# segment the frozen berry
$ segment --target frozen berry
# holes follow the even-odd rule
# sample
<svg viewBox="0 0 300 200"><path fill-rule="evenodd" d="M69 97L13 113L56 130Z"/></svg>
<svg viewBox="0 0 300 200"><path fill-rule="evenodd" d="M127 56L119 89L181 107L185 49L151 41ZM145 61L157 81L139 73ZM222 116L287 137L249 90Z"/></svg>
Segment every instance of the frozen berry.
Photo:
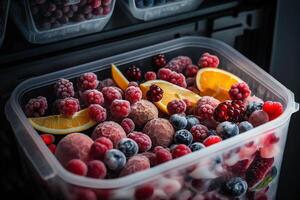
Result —
<svg viewBox="0 0 300 200"><path fill-rule="evenodd" d="M127 69L125 73L127 78L131 81L137 81L141 80L142 76L142 72L141 72L140 68L139 68L134 65L128 68Z"/></svg>
<svg viewBox="0 0 300 200"><path fill-rule="evenodd" d="M190 133L191 132L193 136L193 140L196 142L202 142L209 136L208 129L207 127L201 124L197 124L191 127L193 128L190 129Z"/></svg>
<svg viewBox="0 0 300 200"><path fill-rule="evenodd" d="M204 96L200 99L199 99L196 106L199 107L201 107L203 105L208 105L206 104L213 106L211 107L216 108L220 103L220 101L213 97L209 96Z"/></svg>
<svg viewBox="0 0 300 200"><path fill-rule="evenodd" d="M262 110L263 104L264 103L258 102L253 101L255 102L250 102L247 106L246 111L246 115L249 117L254 111L258 110Z"/></svg>
<svg viewBox="0 0 300 200"><path fill-rule="evenodd" d="M50 151L54 154L55 154L56 149L56 145L54 144L51 144L47 145Z"/></svg>
<svg viewBox="0 0 300 200"><path fill-rule="evenodd" d="M140 88L139 87L132 86L128 87L125 91L125 99L129 101L132 105L133 104L142 99L142 92Z"/></svg>
<svg viewBox="0 0 300 200"><path fill-rule="evenodd" d="M102 0L102 4L105 6L109 6L112 2L112 0Z"/></svg>
<svg viewBox="0 0 300 200"><path fill-rule="evenodd" d="M238 129L239 127L239 132L242 133L247 131L253 129L253 125L249 122L248 121L244 121L240 123L239 122Z"/></svg>
<svg viewBox="0 0 300 200"><path fill-rule="evenodd" d="M217 68L219 64L219 58L217 56L207 53L203 53L198 62L198 65L203 68L208 67Z"/></svg>
<svg viewBox="0 0 300 200"><path fill-rule="evenodd" d="M140 152L145 152L151 149L152 145L152 142L149 136L141 132L137 132L135 131L131 133L128 135L128 139L129 138L133 140L137 143L139 151Z"/></svg>
<svg viewBox="0 0 300 200"><path fill-rule="evenodd" d="M135 129L135 125L133 121L131 120L133 119L128 118L124 118L121 123L121 125L125 132L128 134L134 130Z"/></svg>
<svg viewBox="0 0 300 200"><path fill-rule="evenodd" d="M172 150L172 156L174 159L185 155L191 153L191 149L187 146L184 144L180 144L178 145L173 149Z"/></svg>
<svg viewBox="0 0 300 200"><path fill-rule="evenodd" d="M191 133L187 130L185 129L181 129L183 130L179 130L175 132L174 138L174 142L178 144L184 144L188 146L192 143L193 139L193 137Z"/></svg>
<svg viewBox="0 0 300 200"><path fill-rule="evenodd" d="M104 101L104 99L103 94L99 91L95 89L90 89L92 90L87 90L82 93L82 96L81 96L86 106L88 106L92 104L96 104L103 105Z"/></svg>
<svg viewBox="0 0 300 200"><path fill-rule="evenodd" d="M121 118L127 117L130 113L130 105L129 101L124 100L120 100L116 99L117 100L114 100L110 106L110 109L111 113L114 117Z"/></svg>
<svg viewBox="0 0 300 200"><path fill-rule="evenodd" d="M42 96L38 96L37 98L33 98L29 100L27 104L26 103L25 108L24 110L27 117L39 117L44 115L48 107L47 99L46 98Z"/></svg>
<svg viewBox="0 0 300 200"><path fill-rule="evenodd" d="M187 87L194 87L195 85L195 79L196 81L195 77L189 77L186 79Z"/></svg>
<svg viewBox="0 0 300 200"><path fill-rule="evenodd" d="M134 86L135 87L139 87L139 84L138 83L134 81L131 81L128 83L128 87Z"/></svg>
<svg viewBox="0 0 300 200"><path fill-rule="evenodd" d="M105 100L105 102L108 106L111 105L112 102L116 99L122 99L122 94L114 87L104 87L102 90L103 95Z"/></svg>
<svg viewBox="0 0 300 200"><path fill-rule="evenodd" d="M261 110L256 110L258 111L254 111L250 116L248 120L254 127L256 127L265 123L269 121L269 117L267 113L265 111Z"/></svg>
<svg viewBox="0 0 300 200"><path fill-rule="evenodd" d="M118 171L122 169L126 163L126 158L124 154L124 153L119 150L115 149L110 149L112 150L108 150L105 154L104 161L106 165L110 170L114 171Z"/></svg>
<svg viewBox="0 0 300 200"><path fill-rule="evenodd" d="M91 190L93 189L78 187L73 187L72 190L72 198L70 199L75 200L97 200L97 195L96 195L95 191Z"/></svg>
<svg viewBox="0 0 300 200"><path fill-rule="evenodd" d="M74 90L73 83L70 81L66 79L60 78L62 79L60 79L55 83L54 88L55 93L58 98L60 98L73 97L75 93Z"/></svg>
<svg viewBox="0 0 300 200"><path fill-rule="evenodd" d="M229 94L232 100L244 100L251 95L251 91L247 83L243 82L239 83L237 83L231 86L231 89L229 90Z"/></svg>
<svg viewBox="0 0 300 200"><path fill-rule="evenodd" d="M103 162L98 160L91 160L93 161L89 161L87 164L88 171L87 172L87 176L90 177L100 179L106 178L105 177L107 173L106 167L105 166Z"/></svg>
<svg viewBox="0 0 300 200"><path fill-rule="evenodd" d="M146 72L144 76L146 81L152 80L156 80L157 76L156 78L156 73L152 71L147 71L149 72Z"/></svg>
<svg viewBox="0 0 300 200"><path fill-rule="evenodd" d="M182 73L172 72L167 81L174 84L184 88L188 87L187 86L186 82L185 77Z"/></svg>
<svg viewBox="0 0 300 200"><path fill-rule="evenodd" d="M166 58L164 54L159 54L157 55L152 58L152 62L155 67L160 68L164 67L166 64L167 63Z"/></svg>
<svg viewBox="0 0 300 200"><path fill-rule="evenodd" d="M103 137L99 137L101 138L96 139L94 143L92 145L90 150L89 155L92 160L102 160L104 157L106 152L111 149L113 148L113 144L110 139Z"/></svg>
<svg viewBox="0 0 300 200"><path fill-rule="evenodd" d="M224 186L224 193L229 196L235 198L241 197L242 196L247 192L248 186L246 181L240 177L234 177L230 179L229 179Z"/></svg>
<svg viewBox="0 0 300 200"><path fill-rule="evenodd" d="M137 189L136 190L134 195L136 200L141 200L150 199L154 193L154 189L153 187L149 185L145 185L145 186L140 187Z"/></svg>
<svg viewBox="0 0 300 200"><path fill-rule="evenodd" d="M192 152L194 152L202 149L205 148L205 145L199 142L194 142L196 143L193 143L189 146Z"/></svg>
<svg viewBox="0 0 300 200"><path fill-rule="evenodd" d="M235 136L239 134L239 130L238 126L234 123L227 121L225 121L221 123L217 126L216 130L218 135L224 139L225 139Z"/></svg>
<svg viewBox="0 0 300 200"><path fill-rule="evenodd" d="M99 81L98 82L97 76L96 74L92 72L87 72L89 73L85 73L79 77L77 84L78 88L82 91L90 89L96 89L98 85Z"/></svg>
<svg viewBox="0 0 300 200"><path fill-rule="evenodd" d="M203 144L207 147L222 141L222 138L216 135L210 135L210 136L206 138L203 142Z"/></svg>
<svg viewBox="0 0 300 200"><path fill-rule="evenodd" d="M67 97L67 98L59 100L58 99L57 106L59 113L67 116L71 116L75 114L76 112L80 110L80 107L79 100L75 98L71 97Z"/></svg>
<svg viewBox="0 0 300 200"><path fill-rule="evenodd" d="M195 107L194 112L194 113L200 120L201 121L209 119L212 119L215 108L208 104L203 104L205 105L197 106Z"/></svg>
<svg viewBox="0 0 300 200"><path fill-rule="evenodd" d="M89 115L95 122L99 123L105 121L107 118L107 114L106 109L101 106L97 104L91 104L89 107Z"/></svg>
<svg viewBox="0 0 300 200"><path fill-rule="evenodd" d="M157 76L158 78L164 80L168 80L170 76L172 73L172 71L170 69L166 68L162 68L158 71Z"/></svg>
<svg viewBox="0 0 300 200"><path fill-rule="evenodd" d="M164 91L158 86L154 84L152 85L151 85L149 90L147 91L146 96L149 101L156 102L160 101L163 97L163 95Z"/></svg>
<svg viewBox="0 0 300 200"><path fill-rule="evenodd" d="M237 100L229 101L229 100L219 104L216 108L213 114L213 118L217 121L221 122L226 121L239 122L243 120L245 112L245 106L242 100Z"/></svg>
<svg viewBox="0 0 300 200"><path fill-rule="evenodd" d="M183 73L188 65L192 65L192 61L189 57L185 56L180 56L173 58L166 66L166 68L172 69L171 70L179 73Z"/></svg>
<svg viewBox="0 0 300 200"><path fill-rule="evenodd" d="M171 123L175 129L176 130L184 129L187 125L187 118L186 120L185 116L179 114L175 114L171 116L169 120L170 120Z"/></svg>
<svg viewBox="0 0 300 200"><path fill-rule="evenodd" d="M157 149L153 152L155 152L156 159L155 162L156 160L156 165L166 162L170 160L172 160L172 155L169 150L166 149L162 147L162 148Z"/></svg>
<svg viewBox="0 0 300 200"><path fill-rule="evenodd" d="M264 111L268 114L269 118L269 120L272 120L280 116L283 112L283 107L281 103L279 102L266 101L263 105L263 111Z"/></svg>
<svg viewBox="0 0 300 200"><path fill-rule="evenodd" d="M138 145L135 141L129 138L124 138L122 139L121 139L117 146L118 149L122 152L123 152L126 157L131 157L137 154L139 150Z"/></svg>
<svg viewBox="0 0 300 200"><path fill-rule="evenodd" d="M98 90L101 91L102 91L103 88L106 87L116 86L115 82L111 78L107 78L99 82L98 86Z"/></svg>
<svg viewBox="0 0 300 200"><path fill-rule="evenodd" d="M40 136L46 145L49 145L54 143L55 139L55 137L53 135L49 134L41 134Z"/></svg>
<svg viewBox="0 0 300 200"><path fill-rule="evenodd" d="M198 124L200 124L199 119L192 115L188 115L190 116L186 116L187 122L187 124L186 129L189 130L195 125Z"/></svg>
<svg viewBox="0 0 300 200"><path fill-rule="evenodd" d="M101 6L101 0L92 0L90 3L91 7L93 8L97 8Z"/></svg>
<svg viewBox="0 0 300 200"><path fill-rule="evenodd" d="M87 166L82 160L78 159L74 159L70 160L67 164L66 169L71 172L77 175L82 176L86 176L87 172Z"/></svg>
<svg viewBox="0 0 300 200"><path fill-rule="evenodd" d="M106 15L110 13L111 11L111 7L109 6L103 6L103 15Z"/></svg>
<svg viewBox="0 0 300 200"><path fill-rule="evenodd" d="M120 178L121 177L131 174L151 168L150 167L150 162L148 158L142 155L136 155L132 157L131 157L126 164L122 170L120 174Z"/></svg>
<svg viewBox="0 0 300 200"><path fill-rule="evenodd" d="M199 69L198 66L191 64L192 65L187 65L185 71L186 78L187 77L192 77L196 76L197 73Z"/></svg>
<svg viewBox="0 0 300 200"><path fill-rule="evenodd" d="M174 114L180 114L185 112L186 110L186 105L184 101L183 100L175 99L171 101L167 104L167 109L169 114L173 115Z"/></svg>

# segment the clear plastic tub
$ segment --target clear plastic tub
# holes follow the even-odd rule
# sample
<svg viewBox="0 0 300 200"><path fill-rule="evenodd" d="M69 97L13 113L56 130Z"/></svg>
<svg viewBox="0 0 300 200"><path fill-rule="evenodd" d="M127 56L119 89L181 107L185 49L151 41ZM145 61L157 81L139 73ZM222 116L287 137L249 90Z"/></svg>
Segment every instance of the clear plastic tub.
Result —
<svg viewBox="0 0 300 200"><path fill-rule="evenodd" d="M34 0L21 0L19 1L13 1L12 12L12 16L15 22L27 40L32 43L41 43L41 44L53 42L86 34L102 31L105 26L111 18L114 8L116 0L112 0L108 7L110 9L109 13L105 15L104 14L94 15L95 12L102 13L103 11L95 11L96 8L91 10L91 7L83 7L90 4L86 4L80 7L80 3L84 0L68 0L65 2L72 2L64 6L61 4L55 4L53 0L48 0L46 1L42 0L39 2L47 2L41 5L33 4ZM51 9L55 11L50 12ZM85 12L89 14L82 14ZM60 0L59 2L64 2ZM51 6L55 8L50 8Z"/></svg>
<svg viewBox="0 0 300 200"><path fill-rule="evenodd" d="M175 14L179 14L185 12L191 11L197 9L199 6L203 1L204 0L176 0L173 2L169 2L165 4L159 5L155 5L151 7L138 8L136 4L135 0L123 0L125 1L121 1L134 17L141 20L147 21L164 17L170 16Z"/></svg>
<svg viewBox="0 0 300 200"><path fill-rule="evenodd" d="M201 195L213 195L214 192L222 187L222 178L226 178L225 174L231 174L235 176L247 176L251 179L251 172L244 172L242 167L251 163L253 159L263 153L269 158L268 162L272 164L272 169L269 174L273 174L273 180L268 187L259 185L253 188L253 192L248 192L247 196L251 199L255 199L262 195L267 195L268 199L275 199L276 191L281 164L291 115L299 109L299 105L294 100L294 94L272 77L228 45L218 41L201 37L185 37L104 59L27 80L16 87L5 107L6 116L11 124L19 144L20 148L36 173L38 179L52 191L70 198L88 191L102 199L134 199L136 191L145 186L154 188L154 194L160 199L185 199L184 195L198 195L199 200ZM38 95L48 95L53 89L53 84L58 78L63 77L72 80L85 72L96 72L101 79L110 76L110 64L115 63L122 71L130 64L134 63L143 66L150 66L151 57L159 53L165 53L169 58L181 55L189 56L196 62L201 54L207 51L219 55L221 67L235 74L248 83L254 94L263 99L280 101L284 107L284 113L276 119L237 136L231 138L202 150L165 163L147 170L117 179L99 180L73 175L63 168L41 139L38 134L30 124L21 108L28 99ZM144 68L145 72L152 69ZM256 197L251 198L255 194Z"/></svg>
<svg viewBox="0 0 300 200"><path fill-rule="evenodd" d="M0 1L0 46L1 48L5 35L7 21L9 10L10 4L10 0L4 0Z"/></svg>

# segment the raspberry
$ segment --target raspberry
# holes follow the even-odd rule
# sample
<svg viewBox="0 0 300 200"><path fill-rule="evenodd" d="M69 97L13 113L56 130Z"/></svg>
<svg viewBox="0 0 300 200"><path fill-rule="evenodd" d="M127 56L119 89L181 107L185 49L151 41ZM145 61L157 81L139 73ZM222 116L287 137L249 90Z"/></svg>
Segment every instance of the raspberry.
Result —
<svg viewBox="0 0 300 200"><path fill-rule="evenodd" d="M87 72L89 73L85 73L79 77L77 84L79 90L82 91L90 89L96 89L99 83L98 78L97 80L97 76L96 74L92 72Z"/></svg>
<svg viewBox="0 0 300 200"><path fill-rule="evenodd" d="M135 129L135 125L132 119L128 118L124 118L121 123L121 125L125 132L128 134L134 130Z"/></svg>
<svg viewBox="0 0 300 200"><path fill-rule="evenodd" d="M152 166L155 166L156 164L156 157L155 153L148 151L141 154L142 155L148 158L150 162L151 167Z"/></svg>
<svg viewBox="0 0 300 200"><path fill-rule="evenodd" d="M86 106L88 106L92 104L96 104L103 105L104 101L104 99L103 94L99 91L95 89L90 89L92 90L87 90L83 92L81 96Z"/></svg>
<svg viewBox="0 0 300 200"><path fill-rule="evenodd" d="M191 134L192 132L194 142L200 142L202 143L209 135L208 131L209 131L207 127L203 125L199 124L195 125L190 129Z"/></svg>
<svg viewBox="0 0 300 200"><path fill-rule="evenodd" d="M137 132L135 131L131 133L128 135L128 139L129 138L133 140L137 143L139 148L139 152L145 152L151 149L152 145L152 142L149 136L141 132Z"/></svg>
<svg viewBox="0 0 300 200"><path fill-rule="evenodd" d="M247 83L243 82L239 83L237 83L231 86L231 89L229 90L229 94L232 100L244 100L248 97L250 96L251 92L251 91Z"/></svg>
<svg viewBox="0 0 300 200"><path fill-rule="evenodd" d="M56 149L56 145L54 144L49 144L48 147L50 151L54 154L55 154Z"/></svg>
<svg viewBox="0 0 300 200"><path fill-rule="evenodd" d="M164 67L166 64L167 63L166 58L164 54L159 54L155 56L152 58L152 63L155 67L160 68Z"/></svg>
<svg viewBox="0 0 300 200"><path fill-rule="evenodd" d="M184 101L182 100L175 99L171 101L167 104L167 108L168 112L170 115L184 113L186 110L186 105Z"/></svg>
<svg viewBox="0 0 300 200"><path fill-rule="evenodd" d="M122 95L116 88L112 87L104 87L102 90L103 95L105 100L105 102L108 106L116 99L122 99Z"/></svg>
<svg viewBox="0 0 300 200"><path fill-rule="evenodd" d="M192 65L187 65L186 70L185 68L185 73L186 77L195 77L199 69L198 70L198 66L191 64Z"/></svg>
<svg viewBox="0 0 300 200"><path fill-rule="evenodd" d="M54 143L55 139L55 137L53 135L49 134L41 134L40 136L46 145L49 145Z"/></svg>
<svg viewBox="0 0 300 200"><path fill-rule="evenodd" d="M219 58L217 56L207 53L203 53L198 62L198 65L203 68L208 67L217 68L219 64Z"/></svg>
<svg viewBox="0 0 300 200"><path fill-rule="evenodd" d="M75 98L71 97L67 97L69 98L62 99L57 102L57 106L60 114L66 115L67 116L71 116L75 114L76 112L80 110L79 100Z"/></svg>
<svg viewBox="0 0 300 200"><path fill-rule="evenodd" d="M97 139L96 139L94 143L92 145L90 149L89 155L90 159L95 160L102 160L104 157L106 152L111 149L113 148L113 144L111 140L105 137L101 137Z"/></svg>
<svg viewBox="0 0 300 200"><path fill-rule="evenodd" d="M270 120L276 119L278 117L283 113L283 107L281 103L280 102L266 101L263 105L263 111L265 111L268 115Z"/></svg>
<svg viewBox="0 0 300 200"><path fill-rule="evenodd" d="M152 85L151 85L149 90L147 91L146 95L147 99L153 102L157 102L161 100L163 97L163 95L164 91L158 86L154 84Z"/></svg>
<svg viewBox="0 0 300 200"><path fill-rule="evenodd" d="M97 104L91 104L89 107L89 115L91 118L92 119L98 123L105 121L107 118L107 114L106 109L101 106Z"/></svg>
<svg viewBox="0 0 300 200"><path fill-rule="evenodd" d="M127 100L132 104L133 104L138 101L142 99L142 92L139 87L131 86L127 88L125 92L125 99Z"/></svg>
<svg viewBox="0 0 300 200"><path fill-rule="evenodd" d="M106 78L108 79L105 79L99 82L98 86L98 90L101 91L103 91L101 90L105 87L116 86L115 82L110 78Z"/></svg>
<svg viewBox="0 0 300 200"><path fill-rule="evenodd" d="M130 113L130 105L129 101L123 100L119 100L117 99L115 100L111 103L110 108L111 113L113 116L118 118L119 116L120 118L127 117Z"/></svg>
<svg viewBox="0 0 300 200"><path fill-rule="evenodd" d="M239 100L235 100L231 101L228 100L219 104L216 108L213 114L213 118L217 121L221 122L225 121L238 122L243 121L243 119L245 112L245 107L243 101Z"/></svg>
<svg viewBox="0 0 300 200"><path fill-rule="evenodd" d="M210 105L214 108L216 108L220 103L221 102L213 97L209 96L204 96L199 100L198 101L196 106L199 107L203 105L209 104Z"/></svg>
<svg viewBox="0 0 300 200"><path fill-rule="evenodd" d="M90 6L95 9L96 8L100 7L101 5L101 0L93 0L88 4L92 5Z"/></svg>
<svg viewBox="0 0 300 200"><path fill-rule="evenodd" d="M82 176L86 176L87 172L87 167L85 163L79 159L73 159L69 161L66 167L67 170L77 175Z"/></svg>
<svg viewBox="0 0 300 200"><path fill-rule="evenodd" d="M166 66L166 68L168 68L173 71L180 73L184 72L184 71L188 65L192 65L192 61L189 57L185 56L180 56L173 58Z"/></svg>
<svg viewBox="0 0 300 200"><path fill-rule="evenodd" d="M138 83L134 81L130 81L128 84L128 87L132 86L139 87L139 84Z"/></svg>
<svg viewBox="0 0 300 200"><path fill-rule="evenodd" d="M46 110L47 110L48 106L47 100L46 98L42 96L38 96L37 98L33 98L29 100L27 104L26 103L25 108L24 110L27 117L39 117L44 115Z"/></svg>
<svg viewBox="0 0 300 200"><path fill-rule="evenodd" d="M55 83L54 88L55 93L58 98L60 98L73 97L75 93L74 90L73 83L66 79L60 78L62 79L60 79Z"/></svg>
<svg viewBox="0 0 300 200"><path fill-rule="evenodd" d="M170 69L166 68L161 68L157 73L157 77L160 79L165 80L167 81L172 73L172 71Z"/></svg>
<svg viewBox="0 0 300 200"><path fill-rule="evenodd" d="M126 70L126 72L125 73L127 78L132 81L137 81L141 80L142 76L142 72L141 72L140 68L139 68L134 65L130 67Z"/></svg>
<svg viewBox="0 0 300 200"><path fill-rule="evenodd" d="M195 115L202 121L206 119L212 119L215 108L208 104L204 104L199 107L195 107L194 112Z"/></svg>
<svg viewBox="0 0 300 200"><path fill-rule="evenodd" d="M172 72L170 75L168 80L167 81L174 84L184 88L188 87L187 86L185 79L185 76L183 74L175 72Z"/></svg>
<svg viewBox="0 0 300 200"><path fill-rule="evenodd" d="M222 141L222 138L216 135L210 135L210 136L206 138L203 142L203 143L206 147L210 146L214 144Z"/></svg>
<svg viewBox="0 0 300 200"><path fill-rule="evenodd" d="M189 147L183 144L181 144L177 145L173 150L172 148L172 156L174 159L185 155L191 153L191 151Z"/></svg>
<svg viewBox="0 0 300 200"><path fill-rule="evenodd" d="M157 76L156 78L156 73L152 71L147 71L149 72L146 72L144 76L146 81L152 80L156 80Z"/></svg>
<svg viewBox="0 0 300 200"><path fill-rule="evenodd" d="M154 189L153 187L149 185L145 185L145 186L140 187L136 190L134 196L135 194L135 199L137 200L141 200L150 199L154 193Z"/></svg>
<svg viewBox="0 0 300 200"><path fill-rule="evenodd" d="M101 179L105 178L106 174L107 174L107 170L103 162L102 162L98 160L92 160L94 161L89 161L87 165L88 170L87 175L89 177Z"/></svg>
<svg viewBox="0 0 300 200"><path fill-rule="evenodd" d="M156 165L161 164L170 160L172 160L172 154L166 149L162 147L162 148L159 149L155 151L156 159Z"/></svg>

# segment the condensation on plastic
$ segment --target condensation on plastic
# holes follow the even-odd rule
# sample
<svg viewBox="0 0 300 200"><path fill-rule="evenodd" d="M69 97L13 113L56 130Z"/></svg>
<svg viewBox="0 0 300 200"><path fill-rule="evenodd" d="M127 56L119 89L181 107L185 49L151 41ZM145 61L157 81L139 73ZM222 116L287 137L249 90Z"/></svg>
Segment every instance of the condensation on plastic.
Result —
<svg viewBox="0 0 300 200"><path fill-rule="evenodd" d="M275 158L274 166L279 170L281 165L285 143L287 135L289 122L291 115L299 109L299 105L294 100L294 94L280 83L268 74L235 50L229 46L219 41L202 37L185 37L141 49L118 55L53 73L29 79L18 85L13 92L5 108L6 115L12 127L21 148L37 173L40 179L44 180L49 186L55 190L59 189L61 194L67 195L77 194L73 191L77 189L88 188L92 189L95 193L101 196L109 194L111 199L133 199L134 191L141 186L145 185L152 185L156 187L155 192L162 198L179 195L190 186L185 181L187 177L195 176L197 178L204 176L204 178L211 178L211 174L206 170L210 167L205 163L209 163L217 157L223 158L221 162L226 162L226 155L237 151L251 142L256 145L255 148L264 148L260 144L261 139L272 133L280 139L276 145L277 151ZM39 135L30 124L22 110L22 102L25 94L35 91L39 91L34 95L39 95L43 88L52 86L58 78L64 77L70 79L78 77L82 73L91 71L96 73L103 78L109 76L110 64L114 63L122 70L126 68L128 64L136 63L142 66L149 66L151 62L151 57L159 53L164 53L169 57L174 57L180 55L186 55L191 57L195 63L203 52L209 52L215 54L220 58L221 68L229 71L235 74L247 82L255 95L263 99L280 101L284 107L284 113L278 118L244 133L211 146L202 150L168 162L144 171L120 178L115 179L99 180L73 175L63 168L39 137ZM278 181L278 174L276 178L272 183L268 191L268 195L270 199L274 199L276 194L276 189ZM173 184L174 188L173 192L167 194L161 191L169 184ZM196 190L200 194L204 191Z"/></svg>
<svg viewBox="0 0 300 200"><path fill-rule="evenodd" d="M153 7L138 8L135 3L135 0L123 0L121 1L134 17L141 20L147 21L164 17L170 16L175 14L179 14L185 12L191 11L197 9L203 1L204 0L178 0L174 2L170 2L162 5L153 6Z"/></svg>
<svg viewBox="0 0 300 200"><path fill-rule="evenodd" d="M36 25L31 12L29 4L29 0L20 0L20 2L16 0L12 2L12 17L24 36L29 42L34 43L42 44L54 42L74 37L92 33L102 31L111 18L115 6L116 0L112 0L111 9L110 13L104 16L100 16L92 18L92 19L80 22L71 22L64 25L60 27L47 30L39 30Z"/></svg>
<svg viewBox="0 0 300 200"><path fill-rule="evenodd" d="M7 21L10 5L10 0L1 0L0 3L0 46L1 48L5 35Z"/></svg>

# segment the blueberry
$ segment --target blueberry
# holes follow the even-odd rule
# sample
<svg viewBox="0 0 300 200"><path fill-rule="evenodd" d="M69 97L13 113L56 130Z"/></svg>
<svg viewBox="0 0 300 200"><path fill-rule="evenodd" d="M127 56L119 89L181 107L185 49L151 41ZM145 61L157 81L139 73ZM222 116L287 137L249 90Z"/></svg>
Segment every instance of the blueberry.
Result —
<svg viewBox="0 0 300 200"><path fill-rule="evenodd" d="M116 149L110 149L112 150L108 150L105 154L104 161L106 165L110 170L117 171L121 169L125 166L126 162L126 158L123 152L120 151Z"/></svg>
<svg viewBox="0 0 300 200"><path fill-rule="evenodd" d="M139 8L143 8L144 6L144 1L142 0L135 0L136 7Z"/></svg>
<svg viewBox="0 0 300 200"><path fill-rule="evenodd" d="M138 150L138 146L137 143L133 140L129 138L124 138L118 143L117 148L122 152L123 152L126 157L130 157L135 155L137 154L139 149Z"/></svg>
<svg viewBox="0 0 300 200"><path fill-rule="evenodd" d="M253 126L250 122L246 121L242 121L244 122L239 123L238 128L239 128L239 132L242 133L247 131L254 128L253 127Z"/></svg>
<svg viewBox="0 0 300 200"><path fill-rule="evenodd" d="M200 150L204 148L205 148L205 144L204 146L203 144L199 142L196 142L194 143L189 146L192 152Z"/></svg>
<svg viewBox="0 0 300 200"><path fill-rule="evenodd" d="M144 0L143 3L144 1L144 6L147 7L153 7L154 5L154 0Z"/></svg>
<svg viewBox="0 0 300 200"><path fill-rule="evenodd" d="M191 133L187 130L185 129L180 130L176 131L174 138L175 143L180 144L184 144L188 146L192 143L193 139L193 137Z"/></svg>
<svg viewBox="0 0 300 200"><path fill-rule="evenodd" d="M194 116L190 115L186 117L187 121L187 124L186 129L189 130L193 127L191 126L193 126L200 123L199 120Z"/></svg>
<svg viewBox="0 0 300 200"><path fill-rule="evenodd" d="M217 126L216 130L218 135L224 139L226 139L234 136L239 134L239 130L238 126L234 123L232 122L226 121L221 123Z"/></svg>
<svg viewBox="0 0 300 200"><path fill-rule="evenodd" d="M254 102L250 102L247 106L246 112L247 116L250 116L254 111L258 110L262 110L263 104L264 103Z"/></svg>
<svg viewBox="0 0 300 200"><path fill-rule="evenodd" d="M224 190L225 194L232 197L240 197L245 194L248 188L247 182L243 179L239 177L234 177L232 178L226 182Z"/></svg>
<svg viewBox="0 0 300 200"><path fill-rule="evenodd" d="M176 130L184 129L187 125L187 121L185 117L181 115L177 114L175 114L170 117L170 121L173 126Z"/></svg>
<svg viewBox="0 0 300 200"><path fill-rule="evenodd" d="M216 130L210 129L208 132L208 136L213 135L217 135L217 134Z"/></svg>

